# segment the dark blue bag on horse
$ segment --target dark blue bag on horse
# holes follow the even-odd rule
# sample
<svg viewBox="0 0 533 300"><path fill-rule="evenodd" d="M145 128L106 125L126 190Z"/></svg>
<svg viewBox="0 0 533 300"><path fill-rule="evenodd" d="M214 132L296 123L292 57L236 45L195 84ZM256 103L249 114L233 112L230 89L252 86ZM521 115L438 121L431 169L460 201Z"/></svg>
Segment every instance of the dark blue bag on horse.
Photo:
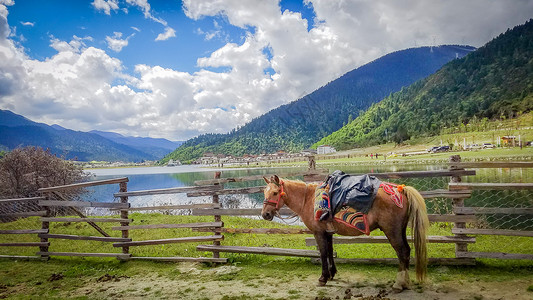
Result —
<svg viewBox="0 0 533 300"><path fill-rule="evenodd" d="M341 171L338 170L329 175L326 181L329 187L329 193L332 213L334 214L339 211L342 207L348 206L353 208L362 213L367 214L370 209L377 194L381 181L375 177L369 175L351 176Z"/></svg>

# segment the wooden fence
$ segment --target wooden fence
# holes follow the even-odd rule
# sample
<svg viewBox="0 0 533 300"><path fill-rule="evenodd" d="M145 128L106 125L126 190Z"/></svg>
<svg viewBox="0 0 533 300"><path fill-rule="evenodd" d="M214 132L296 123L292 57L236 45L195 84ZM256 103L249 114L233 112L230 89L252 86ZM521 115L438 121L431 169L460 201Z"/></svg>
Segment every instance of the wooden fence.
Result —
<svg viewBox="0 0 533 300"><path fill-rule="evenodd" d="M35 256L27 256L5 255L0 257L23 258L38 258L47 259L51 256L88 256L113 257L123 260L144 260L189 261L224 263L228 259L219 257L221 252L261 254L319 258L318 250L310 250L263 247L223 246L224 233L241 234L311 234L307 229L295 228L224 228L223 216L259 216L261 208L235 209L222 209L219 200L220 195L241 195L262 193L264 186L240 188L225 188L225 184L232 182L242 182L262 179L262 175L228 178L221 178L218 172L214 179L196 181L195 186L141 191L127 191L128 178L121 178L46 188L40 189L41 197L33 198L0 200L0 203L32 201L37 201L42 209L38 211L1 215L0 218L34 216L41 217L41 228L31 228L15 230L0 230L0 234L36 234L41 242L0 243L0 247L21 246L40 247ZM433 171L422 171L375 173L373 175L383 180L432 177L450 177L449 189L421 190L424 199L441 198L447 199L453 204L453 211L448 214L429 214L430 222L444 222L455 223L450 236L428 236L428 243L438 243L455 244L455 258L430 258L430 263L441 264L475 264L475 258L496 258L533 259L533 255L525 254L474 252L468 251L468 246L476 242L476 236L486 234L533 237L533 231L501 230L467 228L466 224L478 220L478 215L483 213L526 214L533 214L533 208L519 208L507 207L499 208L465 207L465 199L469 198L474 189L533 189L533 184L497 184L463 183L462 178L476 174L476 170L468 170L464 168L476 168L501 167L500 163L461 163L459 156L453 156L448 169ZM156 224L130 225L129 212L136 211L165 210L184 210L190 210L193 216L213 216L213 222L173 224ZM137 257L130 254L130 247L167 244L174 243L203 243L195 248L199 251L212 252L213 257ZM70 201L61 193L66 190L105 184L119 184L119 192L113 195L120 200L116 203ZM80 240L109 242L121 252L98 253L54 252L49 251L50 242L55 239ZM191 198L208 196L211 200L207 203L183 205L164 205L145 207L130 207L129 197L184 193ZM195 232L212 233L207 235L154 240L134 240L130 234L138 229L160 229L162 228L187 228ZM50 232L51 222L86 222L103 236L66 235ZM387 237L381 236L364 236L350 237L334 236L334 244L372 243L388 243ZM84 207L102 207L114 212L119 216L110 218L97 218L85 216L79 209ZM314 181L325 178L326 172L319 170L312 170L305 173L284 174L287 176L303 175L305 181ZM50 212L52 207L68 207L78 214L77 218L52 216ZM397 263L396 258L373 259L354 259L336 258L340 262L364 262ZM110 229L121 232L121 237L112 237L99 226L99 222L115 222L120 224ZM505 163L505 167L533 167L533 163ZM314 238L308 237L304 240L307 246L316 246ZM285 207L280 213L288 215L292 212Z"/></svg>

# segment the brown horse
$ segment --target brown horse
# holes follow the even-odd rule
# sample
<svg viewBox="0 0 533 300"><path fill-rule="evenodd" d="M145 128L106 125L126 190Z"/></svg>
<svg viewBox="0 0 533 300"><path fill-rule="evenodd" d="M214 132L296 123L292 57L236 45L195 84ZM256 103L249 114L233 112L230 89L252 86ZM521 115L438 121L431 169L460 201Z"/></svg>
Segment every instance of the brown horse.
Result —
<svg viewBox="0 0 533 300"><path fill-rule="evenodd" d="M429 225L424 199L414 187L404 186L402 193L408 204L401 208L392 201L389 195L380 188L370 210L366 216L370 231L378 228L382 230L395 250L399 260L399 269L393 289L398 292L409 286L408 270L411 250L406 237L406 228L410 220L413 231L416 261L415 267L417 279L423 283L426 275L427 266L426 231ZM336 268L333 256L332 234L336 233L342 235L353 236L362 235L360 231L336 221L332 223L334 230L328 229L326 222L314 220L314 195L317 184L307 184L301 181L287 180L282 180L277 176L273 176L269 179L264 178L267 186L264 190L265 199L262 211L262 217L266 220L272 220L274 216L279 215L278 210L285 204L300 217L303 222L313 233L319 249L322 265L322 274L319 280L319 285L325 285L328 280L333 279L336 273Z"/></svg>

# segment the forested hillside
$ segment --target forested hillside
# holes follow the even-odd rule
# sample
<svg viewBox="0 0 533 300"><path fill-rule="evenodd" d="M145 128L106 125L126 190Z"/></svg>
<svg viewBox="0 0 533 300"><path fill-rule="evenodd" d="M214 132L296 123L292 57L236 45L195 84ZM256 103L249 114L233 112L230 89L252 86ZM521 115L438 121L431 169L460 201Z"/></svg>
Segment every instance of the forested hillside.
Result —
<svg viewBox="0 0 533 300"><path fill-rule="evenodd" d="M275 109L264 115L253 120L241 128L226 134L206 134L190 139L163 160L176 159L187 161L200 157L206 152L210 152L235 155L269 153L279 150L298 151L309 147L316 141L338 129L368 108L371 104L408 85L435 72L446 63L458 57L462 57L475 49L467 46L440 46L438 47L425 47L403 50L389 54L359 68L349 72L301 99Z"/></svg>
<svg viewBox="0 0 533 300"><path fill-rule="evenodd" d="M416 136L438 134L442 128L460 127L461 123L466 124L472 119L511 117L518 113L530 111L533 107L533 22L530 20L525 24L508 31L462 59L452 61L435 74L395 93L369 108L366 112L339 130L319 141L314 145L329 144L341 149L346 149L377 144L389 141L401 142Z"/></svg>

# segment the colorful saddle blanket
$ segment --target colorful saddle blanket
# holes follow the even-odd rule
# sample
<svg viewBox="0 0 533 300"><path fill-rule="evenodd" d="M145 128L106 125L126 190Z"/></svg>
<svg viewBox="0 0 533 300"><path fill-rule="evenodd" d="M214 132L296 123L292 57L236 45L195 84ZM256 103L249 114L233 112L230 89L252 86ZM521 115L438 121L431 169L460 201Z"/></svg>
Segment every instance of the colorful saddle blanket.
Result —
<svg viewBox="0 0 533 300"><path fill-rule="evenodd" d="M361 212L357 212L354 208L350 207L343 207L340 211L335 214L334 219L336 221L344 224L348 226L356 229L367 235L371 234L370 232L367 220L367 215Z"/></svg>
<svg viewBox="0 0 533 300"><path fill-rule="evenodd" d="M349 201L345 199L337 199L336 202L342 202L342 205L333 203L329 184L336 181L327 180L315 190L315 204L314 209L315 219L321 221L334 219L336 221L358 230L368 235L370 233L366 214L371 206L379 188L383 189L386 193L390 195L390 198L398 207L403 208L404 197L402 193L403 185L398 186L392 183L382 182L372 177L368 178L361 176L357 176L364 179L358 184L350 183L352 189L357 188L356 196L352 195ZM364 212L360 209L361 205L358 201L357 197L362 197L365 206L366 212ZM360 205L350 205L357 202ZM347 192L342 194L346 196Z"/></svg>

